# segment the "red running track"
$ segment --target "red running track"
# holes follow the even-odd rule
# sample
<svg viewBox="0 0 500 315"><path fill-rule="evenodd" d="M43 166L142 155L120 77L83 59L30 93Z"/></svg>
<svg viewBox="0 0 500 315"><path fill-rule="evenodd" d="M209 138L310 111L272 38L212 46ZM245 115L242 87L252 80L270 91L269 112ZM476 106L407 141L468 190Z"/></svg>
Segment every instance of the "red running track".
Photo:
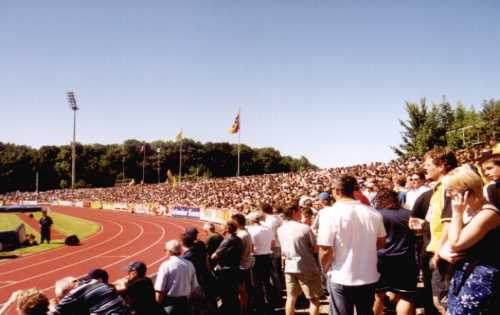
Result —
<svg viewBox="0 0 500 315"><path fill-rule="evenodd" d="M89 220L100 224L100 230L88 239L82 241L82 245L74 247L63 247L10 260L0 262L0 305L7 300L11 293L17 290L35 287L41 289L48 297L53 297L53 287L56 281L67 276L81 277L94 268L102 268L109 272L111 283L127 275L123 269L133 260L142 260L148 265L148 274L156 273L164 258L164 245L167 240L177 238L189 226L196 226L201 231L202 222L159 216L150 216L120 212L57 206L53 206L52 210L61 213Z"/></svg>

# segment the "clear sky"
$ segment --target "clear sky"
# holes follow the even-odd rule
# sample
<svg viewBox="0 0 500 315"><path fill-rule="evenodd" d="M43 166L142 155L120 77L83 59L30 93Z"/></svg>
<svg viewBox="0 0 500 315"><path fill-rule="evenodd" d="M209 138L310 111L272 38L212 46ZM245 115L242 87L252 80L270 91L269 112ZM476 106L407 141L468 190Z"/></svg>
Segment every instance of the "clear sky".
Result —
<svg viewBox="0 0 500 315"><path fill-rule="evenodd" d="M255 147L272 146L287 154L297 157L304 155L321 168L395 158L389 146L400 143L398 118L405 118L404 101L417 101L424 96L437 103L444 94L454 104L458 101L479 106L482 99L500 98L500 1L378 1L290 0L240 1L236 0L128 1L28 1L6 0L0 2L0 141L39 147L45 144L69 144L72 136L72 113L66 102L65 91L74 90L79 104L77 138L82 143L120 143L129 138L149 141L172 139L181 127L186 136L201 141L238 141L227 133L238 107L242 108L242 142Z"/></svg>

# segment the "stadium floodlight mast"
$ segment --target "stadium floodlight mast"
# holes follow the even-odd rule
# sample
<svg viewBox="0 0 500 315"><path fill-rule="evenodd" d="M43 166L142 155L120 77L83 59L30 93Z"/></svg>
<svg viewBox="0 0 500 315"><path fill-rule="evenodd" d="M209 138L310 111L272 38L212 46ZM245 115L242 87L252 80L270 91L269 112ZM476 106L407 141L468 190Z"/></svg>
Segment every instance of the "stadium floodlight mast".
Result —
<svg viewBox="0 0 500 315"><path fill-rule="evenodd" d="M71 110L73 110L74 115L73 120L73 131L72 152L72 169L71 188L73 189L75 188L76 168L75 170L76 154L76 111L79 109L77 105L75 96L74 92L70 91L71 92L67 92L67 96L69 105Z"/></svg>

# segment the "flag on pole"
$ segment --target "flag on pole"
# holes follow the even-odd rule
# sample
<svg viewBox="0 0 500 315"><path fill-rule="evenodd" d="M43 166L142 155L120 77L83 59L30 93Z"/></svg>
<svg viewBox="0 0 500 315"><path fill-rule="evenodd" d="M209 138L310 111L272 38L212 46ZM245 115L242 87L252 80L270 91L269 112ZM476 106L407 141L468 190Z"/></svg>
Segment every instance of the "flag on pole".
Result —
<svg viewBox="0 0 500 315"><path fill-rule="evenodd" d="M238 112L232 125L230 129L229 128L229 133L231 134L235 134L239 132L240 128L240 113Z"/></svg>
<svg viewBox="0 0 500 315"><path fill-rule="evenodd" d="M175 140L177 142L178 142L182 141L183 137L183 133L181 129L176 135Z"/></svg>

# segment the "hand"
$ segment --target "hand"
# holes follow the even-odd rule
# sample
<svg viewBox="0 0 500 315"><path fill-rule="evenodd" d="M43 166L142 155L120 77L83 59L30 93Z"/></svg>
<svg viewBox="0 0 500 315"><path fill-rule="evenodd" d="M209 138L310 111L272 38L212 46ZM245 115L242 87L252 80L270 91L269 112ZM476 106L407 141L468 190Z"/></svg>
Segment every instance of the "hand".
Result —
<svg viewBox="0 0 500 315"><path fill-rule="evenodd" d="M437 269L438 261L439 263L440 258L438 254L434 254L434 255L431 259L429 263L429 266L431 270L433 270Z"/></svg>
<svg viewBox="0 0 500 315"><path fill-rule="evenodd" d="M419 218L411 217L409 220L408 224L410 229L413 230L417 231L422 229L423 223L426 221Z"/></svg>
<svg viewBox="0 0 500 315"><path fill-rule="evenodd" d="M439 254L439 256L446 261L452 264L454 264L459 261L466 257L465 253L459 253L451 251L451 250L448 246L444 246L440 249Z"/></svg>
<svg viewBox="0 0 500 315"><path fill-rule="evenodd" d="M464 212L468 202L469 195L469 191L465 191L464 195L462 193L454 195L452 199L452 209L454 213L458 215L462 215Z"/></svg>

